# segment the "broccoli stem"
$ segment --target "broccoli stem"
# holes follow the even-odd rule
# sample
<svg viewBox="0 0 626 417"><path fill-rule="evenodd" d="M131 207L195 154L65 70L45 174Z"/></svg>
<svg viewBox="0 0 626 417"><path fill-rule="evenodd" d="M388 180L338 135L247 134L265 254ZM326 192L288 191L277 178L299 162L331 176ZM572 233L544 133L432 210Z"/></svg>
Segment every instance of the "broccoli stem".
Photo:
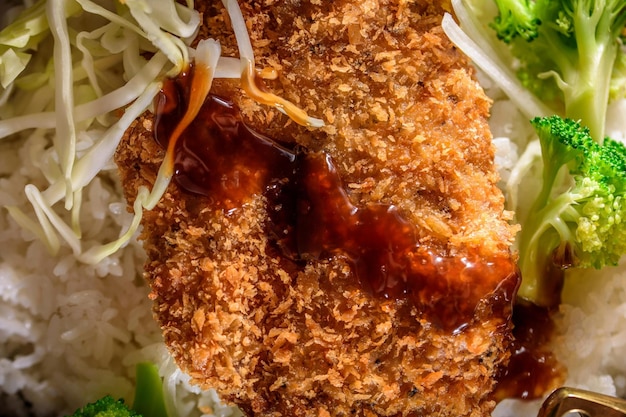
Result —
<svg viewBox="0 0 626 417"><path fill-rule="evenodd" d="M588 1L575 1L573 5L573 12L572 16L577 53L577 60L569 65L561 67L563 71L563 78L567 85L564 89L565 107L565 113L568 118L581 121L582 125L587 126L590 130L591 135L597 142L602 143L605 134L604 129L607 108L609 100L611 78L619 47L619 32L623 24L623 17L617 17L615 13L623 13L624 5L608 4L601 2L592 2L591 7Z"/></svg>
<svg viewBox="0 0 626 417"><path fill-rule="evenodd" d="M159 376L157 368L153 363L143 362L136 365L136 387L135 396L133 404L133 409L144 417L168 417L165 402L161 377Z"/></svg>
<svg viewBox="0 0 626 417"><path fill-rule="evenodd" d="M569 71L564 71L564 80L567 86L564 90L565 112L571 119L580 120L582 124L589 128L592 136L600 143L604 137L605 120L609 99L611 75L618 51L618 44L612 40L596 41L596 35L589 39L581 39L588 34L583 31L576 31L579 48L579 63Z"/></svg>
<svg viewBox="0 0 626 417"><path fill-rule="evenodd" d="M519 265L522 281L518 293L519 297L542 307L555 307L560 301L560 294L564 277L564 269L571 265L563 265L562 261L563 255L558 252L569 249L562 247L562 242L569 242L573 241L569 227L564 222L571 216L569 209L573 203L572 197L568 192L550 201L546 198L538 198L522 230L519 241L520 253ZM543 189L541 195L546 195Z"/></svg>
<svg viewBox="0 0 626 417"><path fill-rule="evenodd" d="M560 302L560 295L564 280L565 270L558 268L552 260L553 254L540 254L530 251L523 262L520 260L520 270L523 277L522 283L518 291L518 297L541 307L556 307ZM541 244L532 248L535 251L541 251ZM546 237L542 241L551 239Z"/></svg>

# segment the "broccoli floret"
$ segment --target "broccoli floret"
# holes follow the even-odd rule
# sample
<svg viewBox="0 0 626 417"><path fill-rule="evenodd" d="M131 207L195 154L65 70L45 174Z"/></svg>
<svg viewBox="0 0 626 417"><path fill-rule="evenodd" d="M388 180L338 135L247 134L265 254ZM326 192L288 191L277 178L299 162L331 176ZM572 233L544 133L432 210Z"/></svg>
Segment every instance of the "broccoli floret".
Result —
<svg viewBox="0 0 626 417"><path fill-rule="evenodd" d="M132 410L126 405L122 399L116 400L110 396L106 396L86 405L68 417L141 417L141 415Z"/></svg>
<svg viewBox="0 0 626 417"><path fill-rule="evenodd" d="M168 417L163 390L162 381L157 368L153 363L145 362L136 364L136 385L135 396L132 407L129 407L125 404L123 399L115 400L112 396L108 395L79 409L69 417Z"/></svg>
<svg viewBox="0 0 626 417"><path fill-rule="evenodd" d="M519 295L539 305L547 306L557 302L563 270L572 267L586 268L590 267L599 268L609 265L615 265L626 250L626 222L622 222L626 215L626 208L622 203L626 188L626 146L607 137L601 145L591 137L589 129L580 125L577 121L553 116L546 118L536 118L532 120L541 144L543 165L543 183L542 188L522 227L519 243L520 258L519 263L522 279ZM563 183L570 187L563 189Z"/></svg>
<svg viewBox="0 0 626 417"><path fill-rule="evenodd" d="M498 6L499 14L490 25L496 31L498 38L509 44L515 37L520 37L527 41L535 39L538 35L538 27L541 23L535 12L535 2L531 0L495 0Z"/></svg>
<svg viewBox="0 0 626 417"><path fill-rule="evenodd" d="M519 61L518 76L524 85L545 101L551 101L556 97L561 103L561 113L588 126L593 137L602 140L606 113L611 91L615 93L619 84L611 83L612 75L621 42L621 33L626 23L626 0L496 0L499 13L492 25L499 38L510 44L512 53Z"/></svg>

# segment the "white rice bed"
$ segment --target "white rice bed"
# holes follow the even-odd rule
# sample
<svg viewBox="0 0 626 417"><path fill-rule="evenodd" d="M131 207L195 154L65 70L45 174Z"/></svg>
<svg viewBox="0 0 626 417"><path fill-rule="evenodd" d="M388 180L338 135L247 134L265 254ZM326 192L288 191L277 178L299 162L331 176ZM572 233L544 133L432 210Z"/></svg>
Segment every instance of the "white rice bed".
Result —
<svg viewBox="0 0 626 417"><path fill-rule="evenodd" d="M622 259L618 266L605 268L601 270L567 271L561 305L554 319L556 329L552 344L553 350L558 359L567 369L567 376L564 385L626 398L626 310L626 259ZM497 150L496 160L502 179L506 180L518 157L518 152L534 134L532 127L511 102L486 78L479 73L480 81L490 97L494 99L490 124ZM626 99L609 104L607 119L607 135L617 140L625 141L626 137ZM506 400L499 404L494 413L494 417L507 417L536 416L542 401ZM538 173L534 173L535 179L531 179L519 193L527 197L538 191L541 185ZM526 206L533 202L530 198Z"/></svg>
<svg viewBox="0 0 626 417"><path fill-rule="evenodd" d="M199 390L190 386L167 352L159 329L152 316L151 303L147 296L149 291L142 278L142 269L145 256L140 244L135 240L116 254L93 266L78 263L67 247L53 258L42 243L15 223L6 210L1 209L0 217L0 416L61 416L73 413L78 408L107 394L133 402L135 366L140 361L151 361L157 364L173 403L169 405L181 416L213 415L218 416L234 415L236 411L221 404L214 392L198 394ZM82 216L84 240L113 241L124 222L131 221L121 197L115 170L112 166L84 191ZM31 163L30 152L39 152L42 144L35 138L0 145L0 205L18 205L25 213L31 210L22 190L27 183L44 184L40 170Z"/></svg>

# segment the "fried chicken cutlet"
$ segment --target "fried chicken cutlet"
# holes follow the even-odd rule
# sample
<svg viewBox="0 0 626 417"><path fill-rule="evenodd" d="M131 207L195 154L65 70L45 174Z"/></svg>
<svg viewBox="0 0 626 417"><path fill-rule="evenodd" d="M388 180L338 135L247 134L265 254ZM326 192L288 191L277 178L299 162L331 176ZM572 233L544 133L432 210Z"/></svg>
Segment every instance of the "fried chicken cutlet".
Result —
<svg viewBox="0 0 626 417"><path fill-rule="evenodd" d="M249 30L258 68L274 68L277 78L263 81L266 88L326 121L321 129L300 126L272 107L260 104L242 92L238 81L216 80L203 110L190 127L185 149L196 146L196 153L177 159L179 173L155 209L144 212L142 236L148 257L145 272L164 339L180 367L202 388L215 388L224 400L237 404L249 416L388 416L403 415L488 416L495 404L491 396L499 367L506 363L511 335L510 313L518 279L510 246L516 231L503 207L487 120L490 103L475 80L469 63L446 38L439 26L446 6L437 1L343 0L333 2L253 0L239 2ZM168 118L180 118L185 82L177 82L174 95L164 92L162 100L172 100L157 118L149 113L136 121L126 134L115 156L130 205L140 186L152 187L166 150L158 137L168 136ZM198 5L205 20L199 37L219 39L224 55L237 57L237 46L226 11L217 1Z"/></svg>

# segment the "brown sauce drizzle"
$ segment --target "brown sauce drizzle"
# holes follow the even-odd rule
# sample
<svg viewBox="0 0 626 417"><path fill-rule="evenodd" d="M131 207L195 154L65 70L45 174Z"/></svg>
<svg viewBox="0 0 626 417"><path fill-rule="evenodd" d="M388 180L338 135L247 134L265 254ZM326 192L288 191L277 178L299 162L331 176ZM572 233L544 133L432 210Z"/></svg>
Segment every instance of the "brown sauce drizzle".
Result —
<svg viewBox="0 0 626 417"><path fill-rule="evenodd" d="M329 156L278 142L250 129L242 120L238 109L228 100L210 94L196 119L181 136L174 155L174 179L183 190L206 197L208 203L228 212L240 207L256 195L264 195L268 202L267 230L279 253L297 266L307 261L342 257L350 264L358 281L377 296L412 303L434 323L449 331L460 331L469 324L479 303L487 301L494 314L510 317L514 297L519 281L517 270L508 256L485 259L475 252L452 257L439 248L420 245L414 226L393 205L373 204L362 207L353 205ZM552 333L552 323L547 310L518 303L513 312L514 334L511 363L499 375L495 399L514 398L530 399L542 397L565 373L546 346ZM156 101L155 139L166 149L170 135L185 112L191 81L191 72L167 81Z"/></svg>
<svg viewBox="0 0 626 417"><path fill-rule="evenodd" d="M210 95L197 117L202 123L192 123L180 140L174 155L174 180L185 190L205 196L214 204L223 209L229 210L242 206L251 196L265 193L265 189L277 186L284 178L293 176L294 164L296 156L293 151L250 129L240 121L239 113L232 103L219 97ZM162 146L167 146L170 134L184 110L184 106L177 106L170 112L165 112L163 108L173 100L181 100L170 84L164 88L157 104L157 112L155 137Z"/></svg>
<svg viewBox="0 0 626 417"><path fill-rule="evenodd" d="M419 244L416 228L392 205L373 204L362 207L353 205L329 156L282 144L251 129L243 123L238 109L228 100L210 95L197 116L175 144L174 179L183 190L207 197L207 202L226 211L235 210L256 195L264 195L268 202L268 232L282 256L300 264L308 260L322 260L340 256L350 264L358 282L370 291L379 296L413 304L436 325L450 331L461 331L473 318L480 300L490 299L491 307L509 315L518 280L515 266L507 254L489 259L469 251L462 256L446 254L441 248ZM170 135L185 111L193 72L192 67L189 72L166 82L156 101L155 138L163 147L167 147Z"/></svg>
<svg viewBox="0 0 626 417"><path fill-rule="evenodd" d="M531 400L541 398L564 382L566 372L550 349L549 346L554 333L554 324L552 320L550 308L542 307L520 300L515 304L513 316L514 329L513 334L515 339L510 347L512 357L507 367L501 370L495 393L496 399L514 398Z"/></svg>
<svg viewBox="0 0 626 417"><path fill-rule="evenodd" d="M467 253L463 256L450 256L437 247L428 247L419 243L417 230L394 205L375 204L359 207L352 204L330 157L322 154L307 154L300 165L298 187L297 239L299 254L316 259L328 259L334 256L342 257L348 260L357 278L375 294L388 299L408 300L426 314L430 321L447 330L460 331L471 321L478 303L489 296L494 308L510 308L517 283L515 268L508 257L495 257L488 260L476 253Z"/></svg>
<svg viewBox="0 0 626 417"><path fill-rule="evenodd" d="M174 180L183 190L203 196L208 203L227 212L236 210L255 196L264 195L268 205L267 231L279 254L297 267L307 261L341 257L350 264L359 283L378 296L412 304L433 323L451 332L461 331L471 322L479 303L487 303L493 314L509 318L519 279L515 266L508 256L486 259L477 253L468 252L461 256L449 255L440 247L420 245L417 230L394 205L372 204L360 207L352 203L330 156L276 141L250 129L242 120L238 109L228 100L210 94L197 116L175 145ZM564 372L546 346L552 333L552 323L547 310L518 302L513 312L514 336L510 365L501 372L495 394L497 401L506 398L538 399L563 378ZM185 112L191 82L189 72L168 81L156 101L155 139L166 149L171 133Z"/></svg>

